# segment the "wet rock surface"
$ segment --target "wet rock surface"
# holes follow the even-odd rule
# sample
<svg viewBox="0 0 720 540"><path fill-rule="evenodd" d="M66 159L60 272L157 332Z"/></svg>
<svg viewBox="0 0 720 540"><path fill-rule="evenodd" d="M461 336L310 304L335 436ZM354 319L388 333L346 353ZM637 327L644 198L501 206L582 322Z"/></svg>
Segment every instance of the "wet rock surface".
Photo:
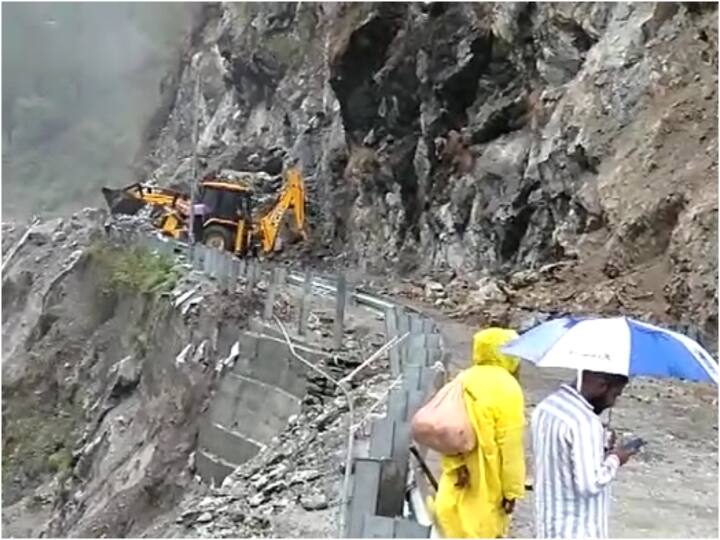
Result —
<svg viewBox="0 0 720 540"><path fill-rule="evenodd" d="M204 489L194 478L188 463L196 443L198 423L227 354L223 328L241 329L264 307L258 294L238 288L230 295L211 280L186 271L181 261L164 260L108 232L105 213L89 209L64 219L36 222L26 240L7 260L3 274L3 530L10 536L72 536L131 535L142 530L189 493ZM279 317L288 311L288 298L280 291L276 297ZM163 290L146 287L160 280L168 286Z"/></svg>
<svg viewBox="0 0 720 540"><path fill-rule="evenodd" d="M145 171L160 182L187 180L193 117L193 82L197 72L202 76L200 155L207 171L227 168L278 173L283 163L298 162L307 180L313 246L291 253L326 268L336 263L380 273L453 271L477 280L486 272L505 276L508 272L534 270L556 261L576 261L588 287L605 278L648 280L655 295L654 311L696 326L710 348L717 348L716 272L715 235L717 219L717 17L714 8L694 9L690 4L455 4L428 7L421 4L229 4L207 7L195 30L173 84L165 88L171 107L155 119L156 129L146 143ZM438 296L436 305L450 304Z"/></svg>
<svg viewBox="0 0 720 540"><path fill-rule="evenodd" d="M258 187L262 205L277 191L282 166L297 162L306 178L311 243L285 246L282 258L325 272L345 268L355 284L422 308L443 326L456 368L465 366L473 330L493 323L524 329L564 313L626 314L678 328L717 353L717 7L709 4L442 4L225 3L205 5L175 71L163 82L163 105L147 127L140 180L187 187L190 183L195 76L201 76L199 157L203 174L226 169L267 173ZM217 350L217 337L242 328L249 317L262 310L263 281L255 294L243 295L244 282L230 295L183 264L173 288L151 301L142 293L127 299L101 293L104 278L90 252L97 239L124 237L116 246L131 250L140 235L151 232L147 214L109 219L105 212L87 209L72 216L28 224L3 223L3 526L10 534L161 537L334 536L336 530L348 414L345 399L323 377L311 376L301 411L267 447L212 490L194 478L196 421L228 354ZM641 380L630 387L613 420L623 435L640 434L652 443L619 479L612 533L617 536L717 536L717 392L707 387ZM375 317L347 333L343 349L321 366L341 378L383 341ZM382 361L351 386L358 420L367 417L391 383ZM563 376L527 370L523 373L529 412ZM314 309L309 326L312 338L326 343L332 334L332 304ZM532 498L518 505L514 535L532 536ZM289 321L296 316L297 299L280 293L275 312ZM361 426L355 442L361 446L368 432Z"/></svg>

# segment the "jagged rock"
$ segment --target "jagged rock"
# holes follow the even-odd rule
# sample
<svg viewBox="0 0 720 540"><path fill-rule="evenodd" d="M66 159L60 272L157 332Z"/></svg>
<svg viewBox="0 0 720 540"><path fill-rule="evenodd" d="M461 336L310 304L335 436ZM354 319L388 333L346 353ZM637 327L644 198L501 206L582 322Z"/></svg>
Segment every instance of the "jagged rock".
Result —
<svg viewBox="0 0 720 540"><path fill-rule="evenodd" d="M67 235L65 232L61 231L57 231L57 232L53 234L51 241L55 244L62 242L63 242L67 239Z"/></svg>
<svg viewBox="0 0 720 540"><path fill-rule="evenodd" d="M231 4L208 11L206 23L197 28L198 42L218 47L190 45L186 59L196 54L207 91L201 145L209 168L262 170L276 176L279 156L297 160L308 178L308 214L317 237L314 247L347 253L362 266L406 271L452 269L457 272L521 270L571 257L581 261L597 252L587 237L594 234L616 238L605 250L620 262L655 256L668 250L665 240L654 246L647 239L657 233L664 239L681 225L660 203L675 189L688 196L683 216L703 202L691 171L707 169L713 177L716 135L703 120L716 117L716 104L711 98L716 86L713 10L694 10L686 5L634 4L451 4L437 14L424 13L420 5L398 3L329 10L318 4L297 9L291 25L264 24L273 7L257 6L249 16L237 17ZM186 171L191 150L194 67L183 62L170 93L173 99L156 137L150 141L148 168L159 162L158 176ZM671 133L681 125L698 139L681 147ZM441 291L434 288L427 297L443 306ZM687 84L699 87L697 94L682 94ZM694 296L688 301L699 311L702 301ZM525 278L516 275L513 286L524 287ZM274 184L268 177L259 191ZM306 35L305 26L319 29Z"/></svg>
<svg viewBox="0 0 720 540"><path fill-rule="evenodd" d="M281 481L283 480L278 480L278 481L270 483L263 488L263 493L274 493L275 491L279 491L283 490L286 486L285 482Z"/></svg>
<svg viewBox="0 0 720 540"><path fill-rule="evenodd" d="M509 276L508 284L512 287L516 289L520 289L528 286L538 282L540 278L540 276L538 272L530 270L524 270L522 271L515 272Z"/></svg>
<svg viewBox="0 0 720 540"><path fill-rule="evenodd" d="M259 475L256 479L251 479L251 483L254 489L260 491L264 491L264 489L270 481L269 477L266 475Z"/></svg>
<svg viewBox="0 0 720 540"><path fill-rule="evenodd" d="M142 364L132 356L127 356L120 361L117 366L117 375L115 384L112 391L113 394L122 394L134 388L139 382L142 371Z"/></svg>
<svg viewBox="0 0 720 540"><path fill-rule="evenodd" d="M213 514L210 512L204 512L202 513L196 517L194 521L197 523L207 523L213 520Z"/></svg>
<svg viewBox="0 0 720 540"><path fill-rule="evenodd" d="M308 482L315 480L321 477L321 473L316 470L306 470L304 471L297 471L290 476L289 481L289 485L291 486Z"/></svg>
<svg viewBox="0 0 720 540"><path fill-rule="evenodd" d="M314 511L323 509L328 508L328 502L327 497L323 494L311 494L300 497L300 502L303 508L308 511Z"/></svg>
<svg viewBox="0 0 720 540"><path fill-rule="evenodd" d="M261 505L268 500L268 495L264 491L253 496L248 499L248 504L252 507L257 507Z"/></svg>
<svg viewBox="0 0 720 540"><path fill-rule="evenodd" d="M710 5L608 4L360 4L351 6L303 3L276 5L223 3L204 6L166 90L168 109L157 114L158 128L148 142L148 167L162 183L190 180L193 150L200 150L204 169L267 169L257 190L260 205L277 191L277 172L295 159L306 177L313 261L328 268L358 263L390 281L392 270L440 277L451 270L465 278L456 285L442 277L427 288L427 299L444 308L458 304L484 324L505 324L522 329L561 309L573 312L591 308L665 316L717 347L717 193L706 183L717 176L717 8ZM141 380L134 372L103 380L116 356L115 341L91 352L58 348L57 369L88 363L97 366L84 389L94 407L84 410L93 421L78 457L58 535L100 535L81 508L91 508L96 522L113 519L137 499L137 484L143 496L154 491L136 478L135 461L118 468L115 456L131 455L142 471L161 462L184 467L191 444L186 414L199 390L176 395L166 386L197 374L192 362L185 362L181 377L172 362ZM80 222L91 217L86 211L64 223L43 223L28 239L28 257L20 256L3 275L3 303L51 308L29 321L9 320L11 341L3 340L3 383L12 386L25 375L14 359L60 334L51 321L61 301L78 283L51 290L20 275L21 267L39 261L53 278L69 266L68 243L81 255L92 235ZM346 405L327 397L335 390L320 379L312 379L311 391L290 431L278 435L242 473L257 465L263 473L254 479L278 501L297 500L304 483L293 483L291 470L312 466L330 486L336 478ZM129 238L150 227L147 210L136 217L112 219L105 233ZM272 504L239 474L224 487L272 514ZM92 473L96 470L116 470L124 497L112 501ZM232 533L216 510L230 503L213 492L211 519L197 530ZM200 144L192 148L195 75L202 79ZM119 416L132 419L133 451L117 448ZM143 325L158 323L146 304L117 308L131 319L142 313ZM420 299L425 286L384 284L391 293ZM211 296L192 298L182 311L193 320ZM330 310L311 326L329 337L334 316ZM146 398L140 415L132 399L145 387L162 395ZM649 289L653 294L646 305L628 304L628 295ZM124 403L105 399L116 381L119 394L137 388ZM339 376L356 361L350 358L335 362L332 373ZM44 373L33 380L67 381L63 371ZM153 426L162 436L151 435L144 415L162 411ZM546 263L575 259L577 267L548 269ZM114 313L102 313L76 325L92 327ZM464 287L480 273L495 276ZM634 290L628 280L636 272L640 283ZM269 526L269 521L258 521L253 532ZM150 475L176 477L163 469ZM50 257L35 250L58 249ZM85 274L76 282L91 283Z"/></svg>
<svg viewBox="0 0 720 540"><path fill-rule="evenodd" d="M469 302L478 305L483 305L489 303L501 303L507 301L507 295L498 281L491 278L482 278L476 282L476 288L469 293Z"/></svg>
<svg viewBox="0 0 720 540"><path fill-rule="evenodd" d="M197 518L204 512L194 509L190 509L183 512L178 519L180 521L184 523L191 523L197 521Z"/></svg>

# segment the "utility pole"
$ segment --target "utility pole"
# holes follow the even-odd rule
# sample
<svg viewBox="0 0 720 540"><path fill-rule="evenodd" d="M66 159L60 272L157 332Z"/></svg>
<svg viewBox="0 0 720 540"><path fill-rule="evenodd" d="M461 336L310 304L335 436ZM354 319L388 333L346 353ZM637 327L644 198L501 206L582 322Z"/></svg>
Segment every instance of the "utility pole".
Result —
<svg viewBox="0 0 720 540"><path fill-rule="evenodd" d="M195 212L196 187L198 182L198 156L197 152L198 142L199 120L200 75L199 60L200 53L196 53L191 64L195 70L195 81L193 98L194 106L193 137L193 156L192 169L191 192L189 230L189 237L191 246L195 244L194 226Z"/></svg>

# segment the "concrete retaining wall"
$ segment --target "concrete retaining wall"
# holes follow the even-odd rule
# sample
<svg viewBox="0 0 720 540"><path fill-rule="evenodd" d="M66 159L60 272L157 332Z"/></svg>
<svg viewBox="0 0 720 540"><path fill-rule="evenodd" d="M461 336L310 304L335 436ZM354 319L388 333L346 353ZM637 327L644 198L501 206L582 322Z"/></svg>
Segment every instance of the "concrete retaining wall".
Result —
<svg viewBox="0 0 720 540"><path fill-rule="evenodd" d="M369 447L354 458L352 490L346 515L344 536L353 537L426 537L430 535L429 519L423 512L423 504L411 506L410 517L404 517L408 481L418 485L421 493L427 492L426 481L409 458L410 439L409 420L438 384L440 375L433 367L437 363L447 364L447 357L436 325L431 319L349 286L342 275L337 280L313 279L309 271L306 276L288 275L286 282L304 285L298 332L305 335L307 328L308 298L312 293L336 295L337 307L333 345L338 349L342 343L345 294L353 301L384 315L387 337L412 334L399 348L390 350L390 365L393 376L402 376L402 386L389 393L387 417L373 422ZM308 368L291 356L290 350L277 329L261 321L252 321L250 330L239 337L240 353L232 370L224 373L200 431L195 468L205 481L219 483L238 466L252 457L283 429L290 417L298 411L307 389ZM253 288L259 279L276 274L255 261L243 261L197 244L190 250L178 243L144 239L149 247L169 253L179 253L193 268L215 278L223 289L233 291L238 285L238 277L243 276L245 288ZM270 288L266 298L265 320L271 321L274 279L268 279ZM233 341L233 328L223 328L218 340L221 349ZM321 355L298 343L301 355L311 361L317 361Z"/></svg>
<svg viewBox="0 0 720 540"><path fill-rule="evenodd" d="M257 331L243 332L238 339L240 352L233 368L223 374L206 414L201 423L196 461L196 469L204 481L219 483L238 466L254 456L285 428L290 417L300 412L301 402L307 391L307 375L311 370L292 357L286 341L258 332L266 329L262 323L254 322L250 327ZM304 358L312 362L318 362L322 355L293 340L293 344Z"/></svg>

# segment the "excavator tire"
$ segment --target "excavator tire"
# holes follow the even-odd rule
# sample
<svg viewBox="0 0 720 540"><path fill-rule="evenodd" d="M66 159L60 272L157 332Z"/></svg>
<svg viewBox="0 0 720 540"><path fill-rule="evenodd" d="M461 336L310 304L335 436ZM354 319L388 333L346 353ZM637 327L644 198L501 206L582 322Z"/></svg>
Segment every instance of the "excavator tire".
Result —
<svg viewBox="0 0 720 540"><path fill-rule="evenodd" d="M207 246L226 251L232 251L233 247L233 240L231 231L226 227L219 225L211 225L203 230L203 243Z"/></svg>

